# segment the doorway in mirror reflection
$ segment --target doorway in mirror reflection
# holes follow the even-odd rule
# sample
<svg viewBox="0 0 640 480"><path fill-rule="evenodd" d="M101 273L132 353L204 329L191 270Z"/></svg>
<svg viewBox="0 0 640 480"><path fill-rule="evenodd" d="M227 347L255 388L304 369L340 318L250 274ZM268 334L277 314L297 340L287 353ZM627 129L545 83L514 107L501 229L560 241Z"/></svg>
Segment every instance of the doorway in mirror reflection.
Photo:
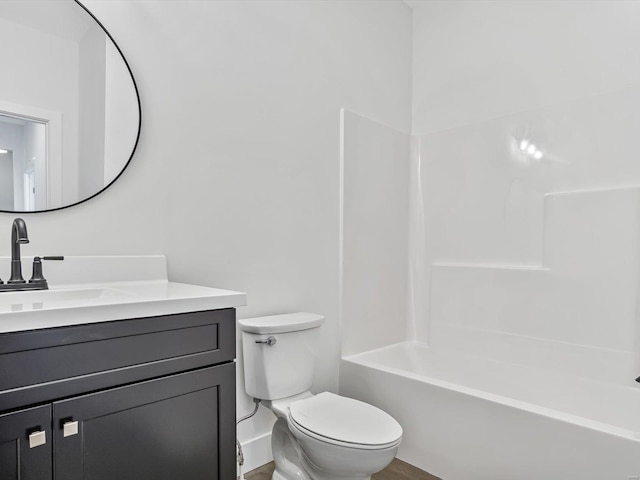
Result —
<svg viewBox="0 0 640 480"><path fill-rule="evenodd" d="M47 120L21 116L17 113L9 114L0 112L0 210L7 210L31 211L37 209L46 209L47 201Z"/></svg>

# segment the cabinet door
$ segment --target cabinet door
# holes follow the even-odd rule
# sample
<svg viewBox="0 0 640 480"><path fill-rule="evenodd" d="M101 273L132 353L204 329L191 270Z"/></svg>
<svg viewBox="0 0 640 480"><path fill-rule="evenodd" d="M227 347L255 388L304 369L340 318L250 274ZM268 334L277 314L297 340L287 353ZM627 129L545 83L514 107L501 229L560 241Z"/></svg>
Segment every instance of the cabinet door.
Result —
<svg viewBox="0 0 640 480"><path fill-rule="evenodd" d="M52 480L52 467L51 406L47 405L2 415L0 415L0 480Z"/></svg>
<svg viewBox="0 0 640 480"><path fill-rule="evenodd" d="M235 479L235 364L231 363L130 385L54 403L53 407L54 443L54 469L56 480L226 480Z"/></svg>

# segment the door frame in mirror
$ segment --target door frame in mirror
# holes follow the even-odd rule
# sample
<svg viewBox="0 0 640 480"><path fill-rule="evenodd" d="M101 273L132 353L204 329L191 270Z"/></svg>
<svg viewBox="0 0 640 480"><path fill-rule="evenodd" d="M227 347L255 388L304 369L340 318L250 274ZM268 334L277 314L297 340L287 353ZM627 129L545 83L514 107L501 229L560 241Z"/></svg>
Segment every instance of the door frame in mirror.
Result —
<svg viewBox="0 0 640 480"><path fill-rule="evenodd" d="M47 127L46 144L46 196L47 204L62 204L62 114L56 111L46 110L41 108L2 101L0 99L0 114L17 117L44 123ZM37 211L20 211L20 213L37 213Z"/></svg>

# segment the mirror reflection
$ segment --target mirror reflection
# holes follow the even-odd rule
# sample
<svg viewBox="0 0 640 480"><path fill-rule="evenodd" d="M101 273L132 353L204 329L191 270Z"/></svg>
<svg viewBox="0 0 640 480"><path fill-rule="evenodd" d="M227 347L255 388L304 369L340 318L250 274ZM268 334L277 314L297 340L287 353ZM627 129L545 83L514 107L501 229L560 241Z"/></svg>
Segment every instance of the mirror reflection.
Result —
<svg viewBox="0 0 640 480"><path fill-rule="evenodd" d="M140 118L139 102L135 84L125 61L116 46L97 21L75 0L1 0L0 5L0 46L4 75L0 75L0 210L16 212L42 211L61 208L78 203L98 193L116 179L129 162L137 142Z"/></svg>

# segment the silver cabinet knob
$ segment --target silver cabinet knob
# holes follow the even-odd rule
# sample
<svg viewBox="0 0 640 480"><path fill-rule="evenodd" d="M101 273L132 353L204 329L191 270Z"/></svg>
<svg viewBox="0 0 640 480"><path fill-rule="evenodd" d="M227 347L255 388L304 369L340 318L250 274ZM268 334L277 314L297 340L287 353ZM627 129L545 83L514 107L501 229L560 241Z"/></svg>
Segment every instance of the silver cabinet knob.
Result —
<svg viewBox="0 0 640 480"><path fill-rule="evenodd" d="M270 336L266 339L260 340L256 340L255 343L260 344L267 344L268 346L272 346L276 344L277 343L277 339L273 336Z"/></svg>
<svg viewBox="0 0 640 480"><path fill-rule="evenodd" d="M37 431L32 433L31 433L28 438L29 438L29 448L34 448L46 444L46 432L44 431Z"/></svg>
<svg viewBox="0 0 640 480"><path fill-rule="evenodd" d="M68 421L63 424L63 437L67 437L72 436L78 434L78 422L76 421Z"/></svg>

